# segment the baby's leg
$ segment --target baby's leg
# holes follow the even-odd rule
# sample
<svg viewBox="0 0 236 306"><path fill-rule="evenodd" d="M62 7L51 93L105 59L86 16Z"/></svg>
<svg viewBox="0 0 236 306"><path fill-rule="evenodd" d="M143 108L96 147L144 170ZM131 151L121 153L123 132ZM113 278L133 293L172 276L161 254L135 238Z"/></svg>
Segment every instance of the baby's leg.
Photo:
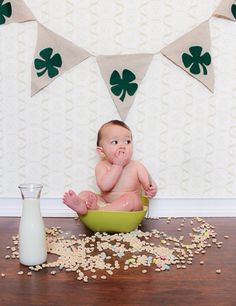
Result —
<svg viewBox="0 0 236 306"><path fill-rule="evenodd" d="M100 208L100 210L113 211L138 211L143 209L143 205L141 201L140 196L135 193L128 193L130 194L125 194L116 200L110 203L109 203L104 207Z"/></svg>
<svg viewBox="0 0 236 306"><path fill-rule="evenodd" d="M97 196L93 193L89 191L85 191L81 192L78 196L74 191L70 190L64 194L63 199L63 203L75 211L79 214L83 215L86 214L88 209L97 209Z"/></svg>
<svg viewBox="0 0 236 306"><path fill-rule="evenodd" d="M99 208L97 204L99 200L99 196L96 194L90 191L82 191L78 196L83 200L85 201L87 209L96 210Z"/></svg>

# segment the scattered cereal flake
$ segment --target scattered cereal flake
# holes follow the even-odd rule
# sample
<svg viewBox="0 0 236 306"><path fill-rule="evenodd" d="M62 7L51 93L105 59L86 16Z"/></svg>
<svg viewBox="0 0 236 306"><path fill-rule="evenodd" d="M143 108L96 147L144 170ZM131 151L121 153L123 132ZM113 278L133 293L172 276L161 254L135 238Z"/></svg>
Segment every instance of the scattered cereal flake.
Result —
<svg viewBox="0 0 236 306"><path fill-rule="evenodd" d="M2 273L1 274L1 278L5 278L6 274Z"/></svg>
<svg viewBox="0 0 236 306"><path fill-rule="evenodd" d="M223 237L226 239L229 239L229 236L227 235Z"/></svg>
<svg viewBox="0 0 236 306"><path fill-rule="evenodd" d="M200 261L200 265L204 265L204 261Z"/></svg>
<svg viewBox="0 0 236 306"><path fill-rule="evenodd" d="M147 271L145 268L143 271L142 269L142 273L145 273L143 274L147 273Z"/></svg>
<svg viewBox="0 0 236 306"><path fill-rule="evenodd" d="M102 279L104 280L108 278L107 277L106 275L102 275L101 278Z"/></svg>
<svg viewBox="0 0 236 306"><path fill-rule="evenodd" d="M88 277L86 276L84 276L83 280L84 282L88 282Z"/></svg>
<svg viewBox="0 0 236 306"><path fill-rule="evenodd" d="M217 274L221 274L221 269L217 269L216 272Z"/></svg>
<svg viewBox="0 0 236 306"><path fill-rule="evenodd" d="M16 274L21 275L25 274L24 273L23 271L20 271Z"/></svg>
<svg viewBox="0 0 236 306"><path fill-rule="evenodd" d="M32 276L32 272L28 272L27 275L28 276Z"/></svg>

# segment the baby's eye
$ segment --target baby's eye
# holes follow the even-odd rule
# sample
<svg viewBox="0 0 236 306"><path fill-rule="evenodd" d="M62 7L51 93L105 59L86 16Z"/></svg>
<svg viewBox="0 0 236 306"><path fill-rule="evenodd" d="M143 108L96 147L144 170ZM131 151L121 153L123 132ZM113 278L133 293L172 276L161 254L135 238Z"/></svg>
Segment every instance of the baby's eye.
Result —
<svg viewBox="0 0 236 306"><path fill-rule="evenodd" d="M111 144L114 145L118 144L118 141L117 140L113 140L112 139Z"/></svg>
<svg viewBox="0 0 236 306"><path fill-rule="evenodd" d="M126 144L130 144L131 142L131 140L125 140L124 144L125 143Z"/></svg>

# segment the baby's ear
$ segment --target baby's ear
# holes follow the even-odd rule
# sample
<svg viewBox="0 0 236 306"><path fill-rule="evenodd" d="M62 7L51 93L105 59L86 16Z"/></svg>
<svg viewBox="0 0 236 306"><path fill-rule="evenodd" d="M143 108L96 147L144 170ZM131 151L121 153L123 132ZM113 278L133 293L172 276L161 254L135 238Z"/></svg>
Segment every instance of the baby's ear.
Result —
<svg viewBox="0 0 236 306"><path fill-rule="evenodd" d="M105 157L105 155L102 147L98 146L97 148L97 152L100 157L103 158Z"/></svg>

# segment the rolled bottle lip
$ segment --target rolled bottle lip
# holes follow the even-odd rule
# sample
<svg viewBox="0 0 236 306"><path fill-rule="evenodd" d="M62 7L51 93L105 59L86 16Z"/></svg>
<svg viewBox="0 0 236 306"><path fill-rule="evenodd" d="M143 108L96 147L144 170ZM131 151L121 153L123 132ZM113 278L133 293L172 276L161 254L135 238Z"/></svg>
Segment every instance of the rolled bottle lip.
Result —
<svg viewBox="0 0 236 306"><path fill-rule="evenodd" d="M35 189L43 188L43 185L38 183L22 183L24 184L20 184L18 187L18 188L23 189L33 189L37 188Z"/></svg>

